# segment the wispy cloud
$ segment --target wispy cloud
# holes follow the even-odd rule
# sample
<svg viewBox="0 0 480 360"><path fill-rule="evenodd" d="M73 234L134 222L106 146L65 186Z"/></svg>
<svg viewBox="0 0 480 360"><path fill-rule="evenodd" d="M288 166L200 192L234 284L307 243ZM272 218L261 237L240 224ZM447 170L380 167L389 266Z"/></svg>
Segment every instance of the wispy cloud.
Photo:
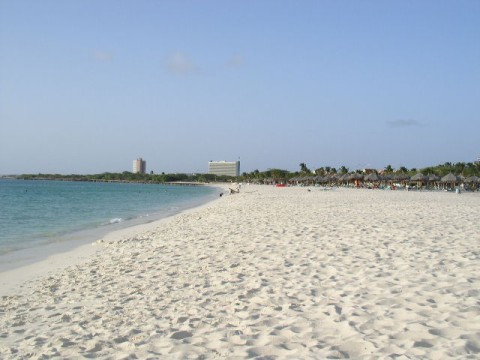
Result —
<svg viewBox="0 0 480 360"><path fill-rule="evenodd" d="M421 125L421 123L416 120L410 119L396 119L398 120L387 121L387 125L392 128L399 128L412 127L416 127Z"/></svg>
<svg viewBox="0 0 480 360"><path fill-rule="evenodd" d="M246 62L244 57L242 55L238 54L237 54L228 59L228 60L226 64L228 68L240 68L244 66L245 66Z"/></svg>
<svg viewBox="0 0 480 360"><path fill-rule="evenodd" d="M93 52L93 56L95 60L102 62L108 62L112 60L113 58L113 54L109 52L101 50L94 50Z"/></svg>
<svg viewBox="0 0 480 360"><path fill-rule="evenodd" d="M167 67L169 71L173 73L182 75L192 73L197 68L194 64L186 54L181 52L175 52L168 57L167 63Z"/></svg>

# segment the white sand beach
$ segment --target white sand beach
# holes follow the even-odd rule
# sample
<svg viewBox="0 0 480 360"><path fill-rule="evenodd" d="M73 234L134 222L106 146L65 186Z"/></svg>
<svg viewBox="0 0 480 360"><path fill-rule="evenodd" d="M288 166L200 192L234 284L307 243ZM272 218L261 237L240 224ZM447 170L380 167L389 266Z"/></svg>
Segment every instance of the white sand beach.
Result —
<svg viewBox="0 0 480 360"><path fill-rule="evenodd" d="M23 276L21 288L10 282L0 301L0 358L75 358L262 359L312 359L335 358L373 359L383 358L412 359L480 358L480 194L337 189L326 191L316 188L278 188L266 186L244 186L239 194L227 195L204 206L161 221L114 234L93 246L97 250L79 259L70 254L71 263L38 274L30 268L19 269L0 276L0 283Z"/></svg>

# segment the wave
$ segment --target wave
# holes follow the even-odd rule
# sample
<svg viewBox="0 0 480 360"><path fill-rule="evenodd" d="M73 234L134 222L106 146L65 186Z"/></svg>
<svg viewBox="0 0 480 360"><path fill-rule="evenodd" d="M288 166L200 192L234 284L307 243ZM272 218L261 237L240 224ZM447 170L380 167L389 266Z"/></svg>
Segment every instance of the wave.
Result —
<svg viewBox="0 0 480 360"><path fill-rule="evenodd" d="M108 222L101 224L104 225L108 225L113 224L120 223L124 221L124 219L120 218L112 218L114 219L110 219Z"/></svg>

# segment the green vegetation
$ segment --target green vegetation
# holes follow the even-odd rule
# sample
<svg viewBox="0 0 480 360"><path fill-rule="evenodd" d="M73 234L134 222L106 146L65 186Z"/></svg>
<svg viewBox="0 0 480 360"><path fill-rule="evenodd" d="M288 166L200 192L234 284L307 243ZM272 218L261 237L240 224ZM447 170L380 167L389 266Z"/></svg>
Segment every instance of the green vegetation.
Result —
<svg viewBox="0 0 480 360"><path fill-rule="evenodd" d="M25 174L17 176L18 179L37 180L91 181L120 182L160 183L181 182L197 182L201 183L216 182L231 182L235 181L246 182L262 182L267 179L282 179L286 180L300 176L310 176L314 175L310 170L305 163L301 163L299 171L293 172L287 170L277 169L269 169L265 171L260 171L257 169L249 173L245 172L240 177L221 176L209 174L141 174L129 172L115 173L106 173L90 175L35 174ZM404 174L412 176L419 172L428 175L434 174L438 176L442 177L450 173L464 177L473 176L480 176L480 162L472 163L453 163L447 162L443 164L419 169L413 168L409 170L404 165L395 170L390 164L386 166L383 171L387 174ZM315 175L325 176L336 174L344 174L350 171L347 167L342 166L338 169L328 166L320 167L315 170ZM360 173L363 171L359 169L351 171L353 173Z"/></svg>
<svg viewBox="0 0 480 360"><path fill-rule="evenodd" d="M423 174L434 174L440 176L444 176L450 173L467 177L470 176L480 176L480 162L472 163L473 162L465 163L461 162L457 163L446 162L446 163L432 167L427 167L420 170Z"/></svg>
<svg viewBox="0 0 480 360"><path fill-rule="evenodd" d="M457 175L466 177L471 176L480 176L480 162L472 163L453 163L447 162L443 164L419 169L414 168L408 169L404 166L394 169L391 165L387 165L382 171L386 174L403 174L411 176L415 175L417 172L421 172L425 175L433 174L442 177L450 173ZM272 169L261 172L258 170L248 173L244 172L238 180L240 181L261 182L266 179L283 179L287 180L291 178L301 176L313 175L304 162L299 165L301 171L291 172L286 170ZM337 170L335 167L326 166L315 169L315 175L325 176L329 175L338 174L342 175L349 172L348 167L342 166ZM361 173L362 169L358 169L349 171L353 173Z"/></svg>
<svg viewBox="0 0 480 360"><path fill-rule="evenodd" d="M129 172L115 173L105 172L107 173L88 175L79 175L73 174L69 175L51 174L24 174L17 176L18 179L31 180L50 180L73 181L80 181L115 182L127 182L150 183L188 182L197 182L201 183L210 182L225 182L234 181L235 178L227 176L220 176L209 174L164 174L142 174Z"/></svg>
<svg viewBox="0 0 480 360"><path fill-rule="evenodd" d="M303 173L311 173L310 169L307 167L305 163L302 163L298 166L300 166L300 171Z"/></svg>

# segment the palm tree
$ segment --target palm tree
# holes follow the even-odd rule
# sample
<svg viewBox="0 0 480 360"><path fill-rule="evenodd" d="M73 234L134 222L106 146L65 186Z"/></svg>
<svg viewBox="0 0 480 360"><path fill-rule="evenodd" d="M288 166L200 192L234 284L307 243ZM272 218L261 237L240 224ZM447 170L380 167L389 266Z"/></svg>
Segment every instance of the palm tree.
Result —
<svg viewBox="0 0 480 360"><path fill-rule="evenodd" d="M463 173L465 169L465 163L456 163L454 166L454 170L456 174L459 174L457 175L463 174Z"/></svg>
<svg viewBox="0 0 480 360"><path fill-rule="evenodd" d="M301 163L299 164L301 172L309 173L310 171L306 165L305 163Z"/></svg>
<svg viewBox="0 0 480 360"><path fill-rule="evenodd" d="M467 163L466 164L466 174L467 174L471 176L475 174L475 167L474 163L470 162L469 162Z"/></svg>
<svg viewBox="0 0 480 360"><path fill-rule="evenodd" d="M323 167L321 167L315 170L315 172L316 175L321 175L321 176L325 175L325 168Z"/></svg>
<svg viewBox="0 0 480 360"><path fill-rule="evenodd" d="M394 170L392 166L391 165L387 165L384 170L385 170L386 173L392 173Z"/></svg>

